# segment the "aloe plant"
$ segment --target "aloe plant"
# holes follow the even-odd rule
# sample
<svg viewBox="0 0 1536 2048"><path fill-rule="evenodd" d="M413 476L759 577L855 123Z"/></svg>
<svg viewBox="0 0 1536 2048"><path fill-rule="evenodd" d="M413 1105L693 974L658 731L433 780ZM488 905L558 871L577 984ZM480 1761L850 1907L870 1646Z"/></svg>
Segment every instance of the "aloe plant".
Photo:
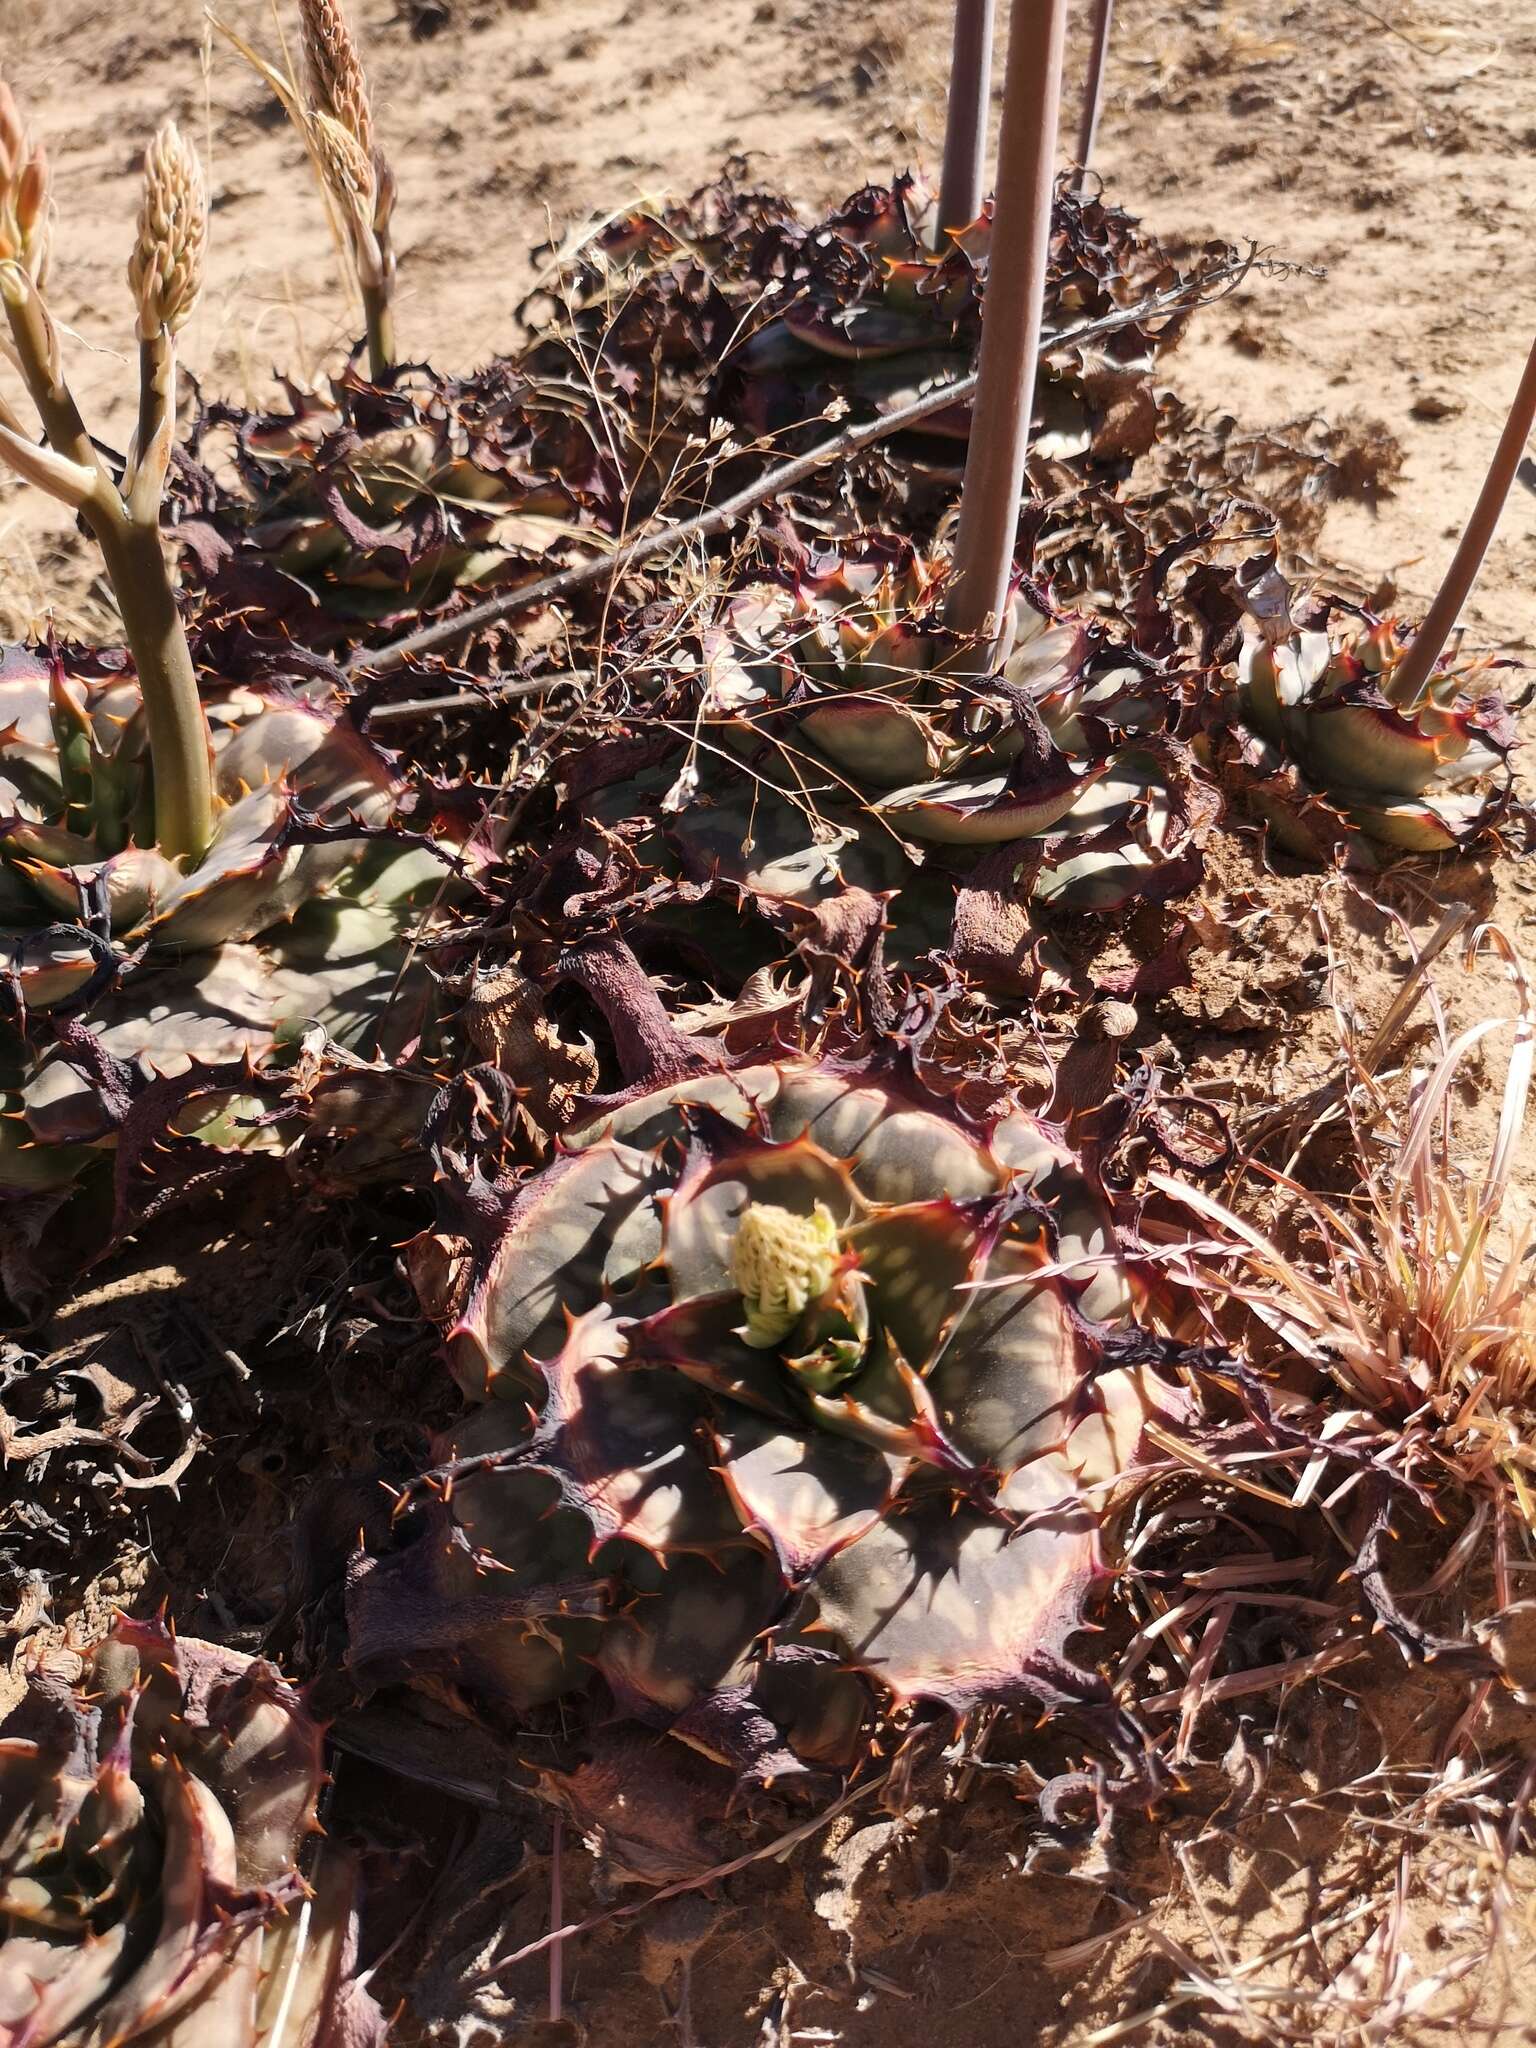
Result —
<svg viewBox="0 0 1536 2048"><path fill-rule="evenodd" d="M239 687L211 700L214 830L201 864L185 870L144 837L152 768L143 705L135 681L94 657L0 649L0 695L8 727L0 752L0 956L20 1005L0 1029L0 1191L68 1185L117 1134L127 1107L104 1086L104 1060L141 1087L157 1076L183 1078L176 1130L228 1151L273 1143L224 1113L250 1090L231 1069L254 1070L310 1028L362 1049L407 1042L423 1023L421 974L408 970L407 934L442 888L444 864L426 848L382 837L403 788L395 772L333 700ZM66 1037L82 1029L96 1050L89 1059Z"/></svg>
<svg viewBox="0 0 1536 2048"><path fill-rule="evenodd" d="M128 656L0 649L0 956L17 999L0 1022L0 1191L68 1186L98 1147L115 1144L135 1095L157 1077L187 1076L172 1130L226 1150L267 1142L234 1109L251 1107L231 1067L256 1065L311 1026L344 1043L405 1042L420 1022L405 969L405 926L441 888L444 867L427 849L383 837L404 787L392 766L350 721L340 694L315 687L200 685L161 544L158 514L174 438L175 337L197 297L205 224L197 159L171 125L159 131L146 159L144 197L129 275L139 317L142 392L138 429L123 478L114 478L86 435L63 376L43 294L50 216L46 171L7 94L0 101L0 278L18 359L49 438L42 447L0 421L0 451L17 470L78 508L101 544L128 637ZM224 1077L200 1090L203 1070Z"/></svg>
<svg viewBox="0 0 1536 2048"><path fill-rule="evenodd" d="M1242 641L1235 696L1217 700L1208 745L1221 773L1286 850L1303 857L1328 858L1337 853L1371 867L1403 853L1449 853L1471 848L1505 807L1498 776L1514 743L1513 722L1491 682L1486 660L1447 664L1419 688L1405 672L1413 647L1395 621L1361 616L1299 632L1286 619L1250 623Z"/></svg>
<svg viewBox="0 0 1536 2048"><path fill-rule="evenodd" d="M488 1712L522 1717L599 1679L618 1712L669 1732L750 1779L849 1764L877 1701L1107 1700L1064 1653L1092 1575L1105 1492L1133 1455L1146 1414L1173 1396L1141 1371L1111 1369L1109 1325L1128 1314L1132 1295L1094 1184L1046 1128L1020 1113L977 1123L914 1078L891 1046L863 1058L781 1061L628 1092L620 1106L567 1132L567 1154L522 1187L499 1190L497 1217L461 1259L461 1300L448 1332L452 1371L473 1405L408 1498L419 1510L396 1543L353 1563L348 1604L351 1672L362 1690L448 1675ZM442 1271L442 1239L426 1239L414 1255L428 1296Z"/></svg>
<svg viewBox="0 0 1536 2048"><path fill-rule="evenodd" d="M1217 698L1206 745L1225 776L1286 850L1305 858L1342 857L1370 867L1407 853L1465 852L1487 837L1507 808L1507 761L1516 739L1512 719L1492 683L1487 658L1446 657L1446 646L1491 541L1536 418L1536 349L1533 345L1478 499L1439 590L1416 633L1366 614L1325 615L1320 628L1297 632L1290 618L1288 593L1262 592L1244 632L1234 694Z"/></svg>
<svg viewBox="0 0 1536 2048"><path fill-rule="evenodd" d="M979 907L973 891L999 892L1009 905L1100 912L1187 891L1199 877L1199 845L1218 805L1185 750L1167 737L1168 702L1153 664L1107 642L1097 624L1053 609L1043 593L1022 586L1010 595L1009 654L990 677L972 676L971 643L943 623L944 565L894 535L863 535L730 595L680 646L664 627L652 653L642 635L633 650L638 672L658 678L653 721L678 737L664 760L585 799L596 828L624 832L641 866L679 875L686 887L744 891L743 903L767 922L753 928L732 912L709 940L713 960L746 975L782 953L782 936L817 920L877 914L887 960L925 975L959 966L972 978L1017 989L1021 963L978 956L964 929ZM701 903L690 922L715 915Z"/></svg>
<svg viewBox="0 0 1536 2048"><path fill-rule="evenodd" d="M722 305L705 342L726 349L714 401L732 420L760 434L783 435L844 406L857 417L878 417L970 372L985 324L985 296L1001 241L992 204L962 223L913 174L865 188L816 224L787 223L772 216L728 245L712 281ZM1063 327L1111 314L1176 273L1164 251L1123 211L1071 190L1064 178L1053 195L1044 306ZM1092 455L1108 401L1123 392L1127 379L1144 379L1169 333L1122 331L1112 353L1069 348L1047 354L1029 398L1037 455L1069 462ZM962 473L975 407L963 399L935 413L891 445L905 463L948 482Z"/></svg>
<svg viewBox="0 0 1536 2048"><path fill-rule="evenodd" d="M323 1772L320 1731L295 1691L268 1665L169 1634L160 1623L120 1622L73 1686L41 1675L0 1741L0 2033L9 2048L95 2048L143 2040L189 2048L370 2048L385 2038L384 2016L352 1974L357 1880L353 1859L333 1844L309 1856Z"/></svg>
<svg viewBox="0 0 1536 2048"><path fill-rule="evenodd" d="M274 620L315 646L364 642L376 631L449 605L457 596L525 582L551 564L587 528L611 525L619 499L613 469L582 411L564 393L548 393L510 364L500 363L462 380L416 366L396 370L384 390L344 372L324 391L290 390L286 403L263 411L213 405L193 423L192 448L231 428L239 488L185 496L171 537L182 545L188 574L232 607L258 611L251 629L275 639Z"/></svg>

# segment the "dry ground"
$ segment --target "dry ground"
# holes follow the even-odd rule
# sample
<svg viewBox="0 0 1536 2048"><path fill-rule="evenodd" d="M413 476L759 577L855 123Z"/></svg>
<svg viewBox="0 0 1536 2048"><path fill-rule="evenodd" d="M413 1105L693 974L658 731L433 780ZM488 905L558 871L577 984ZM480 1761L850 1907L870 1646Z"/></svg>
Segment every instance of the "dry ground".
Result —
<svg viewBox="0 0 1536 2048"><path fill-rule="evenodd" d="M1526 225L1536 187L1536 0L1489 10L1462 0L1257 0L1247 5L1121 0L1098 161L1113 195L1169 237L1253 239L1309 268L1289 281L1259 280L1197 324L1169 371L1179 388L1260 428L1315 414L1383 421L1407 454L1402 485L1378 510L1334 508L1317 549L1366 587L1396 586L1410 610L1431 590L1481 471L1536 324L1536 269ZM464 369L509 342L534 243L643 195L692 188L735 152L751 155L753 177L817 204L914 159L934 160L948 35L948 0L856 6L849 0L352 0L375 73L381 127L399 175L403 346ZM1126 2016L1161 2005L1193 1957L1275 1984L1293 1965L1275 1952L1294 1938L1316 1981L1345 1967L1375 1922L1346 1918L1361 1895L1366 1841L1328 1788L1372 1769L1386 1719L1402 1756L1410 1728L1436 1726L1435 1696L1400 1682L1386 1660L1368 1682L1293 1697L1274 1753L1291 1813L1230 1857L1222 1841L1162 1875L1175 1896L1154 1927L1049 1975L1040 1954L1114 1925L1099 1892L1070 1872L1019 1877L1010 1796L989 1790L966 1815L913 1815L877 1840L749 1877L694 1969L694 2026L710 2048L792 2040L945 2047L1041 2040L1082 2048ZM265 391L274 365L310 376L351 330L320 206L296 142L259 85L205 27L199 0L0 0L0 62L34 110L57 164L62 209L54 300L73 330L79 386L106 436L121 430L127 304L122 284L141 145L168 109L201 137L215 206L211 283L184 352L210 390ZM83 556L49 508L0 488L0 627L11 631L59 593L89 617ZM1474 636L1521 658L1536 638L1536 501L1518 485L1471 612ZM666 2035L637 1941L626 1937L574 1954L570 1995L602 2048ZM1406 1911L1420 1960L1454 1954L1479 1872L1457 1839L1416 1866ZM1304 2003L1227 2010L1203 1997L1138 2030L1140 2040L1245 2042L1328 2032ZM1215 1029L1197 1050L1211 1072L1288 1090L1318 1071L1330 1048L1318 1025L1283 1054ZM1331 889L1354 999L1369 1016L1401 972L1402 949ZM1452 882L1532 948L1533 883L1509 863ZM1319 888L1294 882L1271 892L1276 945L1302 932ZM266 0L224 0L230 21L272 48L278 31ZM1483 1985L1477 1976L1425 2008L1442 2040L1472 2037L1454 2002ZM1491 983L1445 977L1453 1021L1497 1002ZM1536 2003L1528 1976L1502 2009L1506 2039L1531 2039ZM1420 932L1435 913L1434 885L1390 899ZM1362 2023L1352 2039L1384 1991L1368 1953L1358 1964ZM852 1929L866 1974L854 1983L843 1960ZM1488 1124L1486 1101L1464 1108L1469 1135ZM1150 1877L1160 1845L1140 1844ZM1254 878L1235 860L1231 888Z"/></svg>

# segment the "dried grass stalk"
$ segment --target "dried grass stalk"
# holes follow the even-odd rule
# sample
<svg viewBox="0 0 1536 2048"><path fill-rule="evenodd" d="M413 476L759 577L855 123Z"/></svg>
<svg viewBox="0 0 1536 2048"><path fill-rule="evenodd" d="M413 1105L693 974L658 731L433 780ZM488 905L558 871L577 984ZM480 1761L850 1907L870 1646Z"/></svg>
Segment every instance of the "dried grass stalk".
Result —
<svg viewBox="0 0 1536 2048"><path fill-rule="evenodd" d="M1385 1463L1432 1464L1459 1487L1495 1492L1536 1532L1536 1299L1532 1292L1536 1234L1530 1219L1511 1226L1503 1215L1536 1067L1536 997L1508 937L1492 926L1474 933L1468 957L1485 947L1499 954L1518 998L1515 1019L1484 1018L1449 1041L1432 1067L1416 1078L1406 1110L1397 1109L1361 1064L1356 1083L1381 1118L1375 1141L1383 1161L1350 1204L1331 1203L1282 1173L1269 1176L1309 1227L1309 1255L1283 1251L1268 1235L1207 1193L1157 1173L1152 1183L1200 1217L1212 1234L1187 1275L1197 1287L1243 1304L1281 1346L1327 1372L1375 1420ZM1494 1143L1481 1173L1454 1158L1446 1134L1448 1106L1468 1055L1495 1034L1514 1029Z"/></svg>

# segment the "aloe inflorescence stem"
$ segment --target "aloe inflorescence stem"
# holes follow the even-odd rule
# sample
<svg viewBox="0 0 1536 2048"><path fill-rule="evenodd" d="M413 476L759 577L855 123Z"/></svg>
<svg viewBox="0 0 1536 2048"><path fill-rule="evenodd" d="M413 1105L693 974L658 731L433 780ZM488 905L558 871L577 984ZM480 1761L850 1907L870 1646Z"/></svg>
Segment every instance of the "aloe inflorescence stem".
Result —
<svg viewBox="0 0 1536 2048"><path fill-rule="evenodd" d="M1536 420L1536 346L1534 342L1478 499L1439 590L1419 630L1387 684L1391 696L1399 702L1412 702L1426 685L1475 583Z"/></svg>
<svg viewBox="0 0 1536 2048"><path fill-rule="evenodd" d="M956 0L951 72L939 206L933 230L934 248L943 250L948 231L966 226L980 213L984 180L995 0Z"/></svg>
<svg viewBox="0 0 1536 2048"><path fill-rule="evenodd" d="M0 284L15 360L45 433L46 444L35 443L8 409L0 405L0 454L12 469L79 513L101 547L142 690L155 774L155 820L158 848L170 859L196 859L206 849L213 821L209 737L189 648L160 538L159 517L175 429L175 337L190 315L201 287L206 207L198 158L171 122L162 127L146 152L143 197L128 277L138 310L140 387L137 429L122 476L115 479L97 452L63 374L56 331L43 295L51 214L46 159L27 138L10 91L0 84Z"/></svg>
<svg viewBox="0 0 1536 2048"><path fill-rule="evenodd" d="M390 228L395 199L395 179L375 137L371 101L361 59L338 0L301 0L308 136L323 179L340 214L365 311L370 370L376 382L393 367L395 356L392 307L395 267Z"/></svg>
<svg viewBox="0 0 1536 2048"><path fill-rule="evenodd" d="M1084 90L1076 153L1079 174L1089 166L1094 149L1102 97L1103 83L1114 14L1114 0L1095 0L1093 12L1089 64Z"/></svg>
<svg viewBox="0 0 1536 2048"><path fill-rule="evenodd" d="M994 216L973 427L969 439L946 620L957 631L995 637L1005 617L1034 393L1049 242L1067 0L1014 0L1005 86Z"/></svg>
<svg viewBox="0 0 1536 2048"><path fill-rule="evenodd" d="M274 92L304 142L316 175L333 208L364 310L370 373L377 383L393 370L396 360L393 313L396 266L390 229L397 195L393 171L377 141L371 100L364 70L340 0L299 0L303 58L302 79L270 63L239 33L210 11L208 20Z"/></svg>

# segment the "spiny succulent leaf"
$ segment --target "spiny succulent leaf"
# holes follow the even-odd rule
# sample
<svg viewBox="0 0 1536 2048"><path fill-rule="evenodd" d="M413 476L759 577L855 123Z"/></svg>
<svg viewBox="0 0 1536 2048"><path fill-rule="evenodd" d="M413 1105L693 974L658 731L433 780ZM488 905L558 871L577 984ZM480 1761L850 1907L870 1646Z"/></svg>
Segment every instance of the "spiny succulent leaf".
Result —
<svg viewBox="0 0 1536 2048"><path fill-rule="evenodd" d="M1102 766L1079 771L1062 755L1040 768L1018 769L1001 774L941 779L890 792L874 808L896 828L920 840L950 845L995 845L1042 833L1066 818L1083 794L1083 786L1106 772Z"/></svg>
<svg viewBox="0 0 1536 2048"><path fill-rule="evenodd" d="M821 1432L793 1431L744 1414L721 1424L717 1431L721 1470L743 1527L770 1542L786 1578L797 1585L809 1578L833 1552L863 1535L886 1511L906 1470L905 1461L853 1443L830 1440Z"/></svg>
<svg viewBox="0 0 1536 2048"><path fill-rule="evenodd" d="M642 1561L634 1575L638 1596L632 1609L607 1625L595 1660L623 1709L647 1719L659 1708L666 1718L683 1712L736 1672L753 1640L769 1625L782 1601L782 1582L775 1562L754 1544L742 1543L705 1555L679 1554L664 1563Z"/></svg>
<svg viewBox="0 0 1536 2048"><path fill-rule="evenodd" d="M879 1299L881 1321L904 1357L922 1370L937 1353L944 1328L966 1306L962 1289L977 1262L983 1235L981 1220L945 1196L935 1201L883 1207L866 1222L852 1226L846 1235Z"/></svg>
<svg viewBox="0 0 1536 2048"><path fill-rule="evenodd" d="M509 1209L493 1253L475 1280L468 1302L450 1332L450 1358L460 1386L472 1399L528 1385L528 1354L553 1353L564 1339L563 1312L580 1313L600 1301L605 1283L631 1287L661 1249L662 1225L656 1210L657 1172L647 1154L631 1144L601 1140L578 1153L557 1160L545 1174L524 1185Z"/></svg>
<svg viewBox="0 0 1536 2048"><path fill-rule="evenodd" d="M1043 1462L1026 1467L1008 1489L1008 1506L1037 1518L1018 1535L1004 1523L940 1501L879 1522L859 1542L835 1554L817 1575L814 1591L817 1625L843 1654L898 1700L930 1700L961 1714L988 1702L1016 1703L1041 1684L1048 1685L1079 1616L1080 1593L1094 1554L1091 1525L1076 1500L1073 1476L1063 1464Z"/></svg>
<svg viewBox="0 0 1536 2048"><path fill-rule="evenodd" d="M660 1553L714 1548L733 1533L732 1521L691 1430L697 1412L685 1389L666 1377L628 1368L623 1334L606 1311L594 1310L574 1321L566 1343L554 1358L538 1363L547 1396L524 1456L525 1463L554 1480L563 1504L585 1514L593 1530L593 1549L618 1536Z"/></svg>
<svg viewBox="0 0 1536 2048"><path fill-rule="evenodd" d="M0 2020L17 2048L89 2048L140 2039L186 2048L262 2048L271 2016L259 2007L266 1939L293 1927L304 1891L297 1861L323 1777L319 1729L271 1668L191 1640L173 1641L159 1624L123 1622L99 1648L84 1679L70 1686L38 1673L19 1712L41 1717L54 1731L45 1741L0 1740L5 1895L0 1905ZM350 1977L350 1945L328 1939L326 1967L295 1987L286 2004L296 2040L336 2047L343 2011L361 2043L382 2041L382 2015ZM356 1874L344 1861L326 1880L325 1924L350 1930ZM68 1916L51 1921L24 1913L28 1901L53 1897Z"/></svg>
<svg viewBox="0 0 1536 2048"><path fill-rule="evenodd" d="M626 1328L630 1355L637 1363L667 1365L704 1387L759 1413L783 1421L793 1421L797 1410L778 1361L747 1345L739 1334L743 1308L739 1294L731 1291L708 1295L691 1295Z"/></svg>

